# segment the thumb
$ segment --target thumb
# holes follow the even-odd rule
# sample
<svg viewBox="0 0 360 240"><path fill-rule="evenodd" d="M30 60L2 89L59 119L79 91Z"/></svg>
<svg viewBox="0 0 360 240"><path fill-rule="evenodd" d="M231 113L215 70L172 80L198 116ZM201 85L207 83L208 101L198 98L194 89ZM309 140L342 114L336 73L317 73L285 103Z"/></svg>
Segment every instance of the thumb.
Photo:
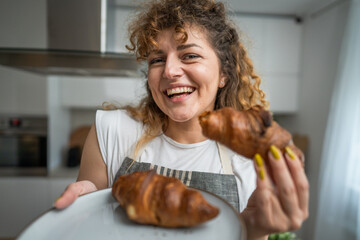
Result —
<svg viewBox="0 0 360 240"><path fill-rule="evenodd" d="M95 185L91 182L86 180L82 181L81 181L70 184L59 198L55 201L54 206L55 208L60 209L66 208L68 206L76 200L79 196L96 191L97 189Z"/></svg>

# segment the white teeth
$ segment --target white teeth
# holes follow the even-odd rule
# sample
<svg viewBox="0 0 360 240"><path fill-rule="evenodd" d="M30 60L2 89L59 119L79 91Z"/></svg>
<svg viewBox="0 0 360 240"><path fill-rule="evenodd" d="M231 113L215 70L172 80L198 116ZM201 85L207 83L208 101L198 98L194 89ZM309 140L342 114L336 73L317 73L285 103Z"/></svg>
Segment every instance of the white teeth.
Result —
<svg viewBox="0 0 360 240"><path fill-rule="evenodd" d="M179 88L175 88L169 89L168 88L167 93L168 97L170 95L176 94L189 92L190 93L194 91L194 88L190 87L177 87Z"/></svg>

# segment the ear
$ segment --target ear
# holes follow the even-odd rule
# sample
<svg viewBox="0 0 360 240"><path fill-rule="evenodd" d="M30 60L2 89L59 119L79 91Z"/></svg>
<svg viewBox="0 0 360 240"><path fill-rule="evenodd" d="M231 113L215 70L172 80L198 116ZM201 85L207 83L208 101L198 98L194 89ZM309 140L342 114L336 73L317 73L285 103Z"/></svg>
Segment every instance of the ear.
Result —
<svg viewBox="0 0 360 240"><path fill-rule="evenodd" d="M222 73L221 72L219 84L219 88L223 88L225 86L226 82L226 76Z"/></svg>

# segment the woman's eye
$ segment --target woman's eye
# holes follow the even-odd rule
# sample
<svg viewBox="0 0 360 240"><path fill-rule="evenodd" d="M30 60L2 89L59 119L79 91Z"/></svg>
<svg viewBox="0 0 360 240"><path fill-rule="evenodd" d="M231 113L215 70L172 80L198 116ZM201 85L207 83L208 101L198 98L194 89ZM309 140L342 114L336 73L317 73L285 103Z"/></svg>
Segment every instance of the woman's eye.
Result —
<svg viewBox="0 0 360 240"><path fill-rule="evenodd" d="M151 59L149 62L149 66L150 65L158 63L163 62L163 59L161 58L153 58L155 59Z"/></svg>
<svg viewBox="0 0 360 240"><path fill-rule="evenodd" d="M184 56L184 60L192 60L198 58L199 56L195 54L187 54Z"/></svg>

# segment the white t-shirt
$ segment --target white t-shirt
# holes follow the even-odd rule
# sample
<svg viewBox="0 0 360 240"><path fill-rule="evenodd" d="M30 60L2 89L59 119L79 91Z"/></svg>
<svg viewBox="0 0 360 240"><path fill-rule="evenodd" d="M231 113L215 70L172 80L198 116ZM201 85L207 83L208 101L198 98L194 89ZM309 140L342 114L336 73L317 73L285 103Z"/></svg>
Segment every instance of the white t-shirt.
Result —
<svg viewBox="0 0 360 240"><path fill-rule="evenodd" d="M139 162L144 162L169 168L179 170L218 173L223 173L221 162L216 142L212 140L206 140L198 143L190 144L182 144L175 141L163 134L162 134L149 142L144 148L138 159ZM100 150L104 161L107 167L108 181L109 188L112 186L115 176L125 158L132 156L138 139L142 136L143 130L142 124L134 120L127 114L125 110L116 110L108 111L98 110L96 116L96 129ZM233 170L237 184L240 202L240 212L245 208L249 197L256 187L256 174L251 160L237 154L226 148L229 157L230 157Z"/></svg>

